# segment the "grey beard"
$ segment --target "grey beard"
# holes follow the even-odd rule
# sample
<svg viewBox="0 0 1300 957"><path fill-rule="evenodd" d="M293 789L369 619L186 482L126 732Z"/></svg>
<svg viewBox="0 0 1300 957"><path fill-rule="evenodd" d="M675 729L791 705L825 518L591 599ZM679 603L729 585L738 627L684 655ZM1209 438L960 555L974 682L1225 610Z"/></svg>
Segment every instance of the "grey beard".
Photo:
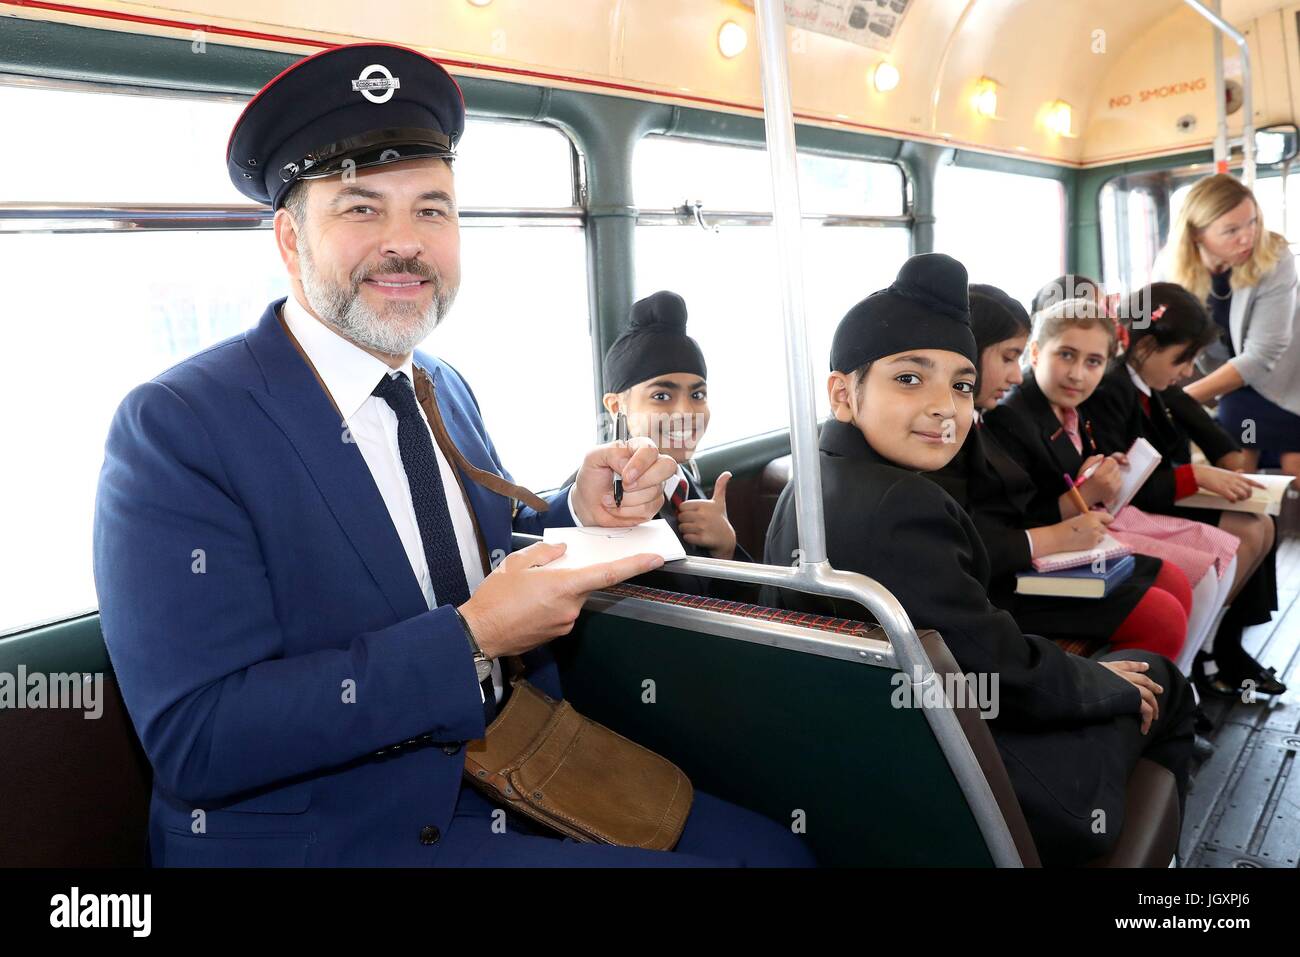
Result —
<svg viewBox="0 0 1300 957"><path fill-rule="evenodd" d="M455 297L455 290L448 291L440 275L425 264L386 262L372 272L406 272L430 279L434 286L434 296L427 308L408 302L391 302L381 314L365 302L360 292L360 285L371 271L363 266L352 272L350 290L337 285L318 273L308 245L299 243L301 280L307 301L316 315L358 346L391 355L404 355L411 352L428 337L448 312Z"/></svg>

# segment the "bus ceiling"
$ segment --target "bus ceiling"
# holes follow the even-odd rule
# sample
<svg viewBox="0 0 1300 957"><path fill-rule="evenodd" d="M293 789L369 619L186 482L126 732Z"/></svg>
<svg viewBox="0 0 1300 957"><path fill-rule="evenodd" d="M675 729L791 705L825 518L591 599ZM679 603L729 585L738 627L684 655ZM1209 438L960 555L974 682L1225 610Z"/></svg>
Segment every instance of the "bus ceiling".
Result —
<svg viewBox="0 0 1300 957"><path fill-rule="evenodd" d="M862 0L850 4L787 0L787 35L795 121L1082 168L1210 149L1220 138L1216 91L1216 31L1204 15L1219 16L1241 39L1222 44L1228 139L1241 144L1243 126L1262 127L1295 119L1291 76L1300 76L1296 0L1087 0ZM458 73L534 85L576 89L755 116L763 109L754 0L568 0L564 4L474 0L392 7L378 23L367 6L336 1L314 4L305 23L298 4L245 0L170 0L165 10L152 3L49 3L0 0L0 17L57 21L86 27L188 40L197 56L232 46L305 53L357 40L386 40L422 48Z"/></svg>

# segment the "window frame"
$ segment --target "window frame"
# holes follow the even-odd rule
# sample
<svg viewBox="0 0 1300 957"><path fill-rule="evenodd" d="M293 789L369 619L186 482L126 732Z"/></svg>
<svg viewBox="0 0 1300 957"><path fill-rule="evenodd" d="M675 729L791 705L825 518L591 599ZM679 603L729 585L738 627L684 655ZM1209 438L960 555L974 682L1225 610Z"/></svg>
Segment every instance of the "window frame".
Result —
<svg viewBox="0 0 1300 957"><path fill-rule="evenodd" d="M814 222L826 227L907 228L910 240L915 221L907 168L895 160L879 157L827 149L799 148L798 153L893 166L899 171L903 213L895 215L801 213L801 222ZM666 226L695 225L705 229L726 226L769 226L774 224L774 213L738 210L711 209L700 200L693 203L685 200L682 205L670 208L637 206L634 225ZM650 137L734 149L765 150L765 144L736 140L717 140L704 137L650 131L641 137L638 145Z"/></svg>
<svg viewBox="0 0 1300 957"><path fill-rule="evenodd" d="M902 213L894 215L813 213L801 212L801 225L815 224L824 228L852 228L897 229L905 231L909 250L914 247L916 220L911 179L906 165L890 158L843 150L800 147L798 153L886 165L896 168L900 175ZM774 213L739 210L710 209L701 200L671 208L635 207L631 255L634 263L637 256L636 229L641 226L664 227L696 227L711 231L737 227L771 227L775 225ZM779 436L788 435L788 425L748 433L699 450L693 461L727 456L730 451L749 448L756 443L766 446ZM765 143L738 139L723 140L702 136L649 130L638 139L637 146L650 137L734 149L765 150Z"/></svg>
<svg viewBox="0 0 1300 957"><path fill-rule="evenodd" d="M931 184L933 191L933 211L936 237L942 230L942 222L948 213L938 205L941 193L939 185L943 169L964 170L999 175L1029 178L1056 184L1060 223L1060 258L1059 267L1063 272L1072 269L1071 202L1071 188L1067 179L1057 174L1055 168L1005 160L980 154L970 155L957 151L935 165ZM939 249L937 242L932 251L948 251Z"/></svg>
<svg viewBox="0 0 1300 957"><path fill-rule="evenodd" d="M174 203L79 203L22 201L0 203L0 234L71 233L271 229L275 212L260 204ZM469 228L513 226L542 227L553 225L587 227L584 157L569 132L555 123L469 112L468 117L500 123L545 127L562 135L569 146L571 161L570 205L562 207L512 207L478 206L462 207L457 211L461 226ZM0 85L52 91L83 92L246 104L252 97L236 94L106 82L32 77L0 72Z"/></svg>
<svg viewBox="0 0 1300 957"><path fill-rule="evenodd" d="M185 203L62 202L0 201L0 235L80 234L134 232L191 232L271 230L275 213L261 204ZM530 227L579 227L589 238L585 158L573 135L561 125L548 120L470 112L469 117L499 123L544 127L562 135L570 150L570 205L558 207L460 207L459 225L469 228ZM252 98L249 94L55 77L37 77L0 71L0 86L13 86L46 91L87 92L161 99L177 99L244 104ZM97 615L98 605L72 608L55 616L0 626L0 639ZM591 283L589 273L583 283Z"/></svg>

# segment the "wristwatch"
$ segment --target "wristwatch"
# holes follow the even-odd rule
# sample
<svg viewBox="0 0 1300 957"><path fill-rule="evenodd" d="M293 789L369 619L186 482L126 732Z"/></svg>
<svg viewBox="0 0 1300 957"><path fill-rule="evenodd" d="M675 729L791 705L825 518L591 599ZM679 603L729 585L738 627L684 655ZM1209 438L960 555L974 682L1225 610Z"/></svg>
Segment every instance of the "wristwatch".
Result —
<svg viewBox="0 0 1300 957"><path fill-rule="evenodd" d="M477 676L480 683L488 679L492 670L492 660L484 654L478 644L468 623L458 609L453 606L453 610L465 634L471 649Z"/></svg>

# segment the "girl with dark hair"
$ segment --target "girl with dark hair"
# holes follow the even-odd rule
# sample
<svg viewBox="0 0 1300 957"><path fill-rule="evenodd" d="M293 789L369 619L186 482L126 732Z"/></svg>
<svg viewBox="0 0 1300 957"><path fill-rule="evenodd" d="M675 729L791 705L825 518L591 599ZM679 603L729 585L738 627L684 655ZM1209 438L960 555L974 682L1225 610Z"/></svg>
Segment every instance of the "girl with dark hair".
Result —
<svg viewBox="0 0 1300 957"><path fill-rule="evenodd" d="M1241 639L1244 626L1268 621L1277 606L1274 521L1269 515L1179 507L1177 502L1203 488L1234 502L1248 498L1253 482L1233 469L1240 465L1240 449L1233 439L1177 384L1191 375L1198 354L1217 339L1217 329L1199 300L1176 283L1154 283L1124 301L1117 320L1122 350L1084 406L1102 450L1128 449L1137 438L1145 438L1162 454L1162 462L1136 495L1133 503L1145 511L1199 521L1229 532L1240 540L1238 565L1229 596L1231 605L1213 639L1205 643L1194 664L1193 676L1202 690L1224 696L1236 695L1247 684L1257 693L1273 695L1286 691L1273 669L1265 669L1242 649ZM1213 464L1192 464L1190 447L1193 439Z"/></svg>
<svg viewBox="0 0 1300 957"><path fill-rule="evenodd" d="M1007 452L1029 473L1037 489L1036 508L1058 506L1063 519L1079 513L1072 500L1064 497L1072 476L1089 511L1116 499L1124 479L1129 443L1121 446L1104 443L1094 427L1086 401L1099 384L1117 348L1116 326L1094 301L1080 299L1060 302L1037 315L1029 350L1031 368L1020 385L985 420ZM1117 513L1107 530L1136 553L1157 557L1178 566L1193 587L1192 609L1188 617L1188 637L1178 663L1183 670L1190 671L1195 650L1203 644L1227 598L1237 561L1238 539L1228 532L1180 517L1149 514L1132 503Z"/></svg>
<svg viewBox="0 0 1300 957"><path fill-rule="evenodd" d="M1076 299L1087 299L1105 309L1105 296L1100 283L1087 276L1075 274L1064 274L1040 288L1033 298L1030 313L1035 316L1060 302Z"/></svg>
<svg viewBox="0 0 1300 957"><path fill-rule="evenodd" d="M1032 479L981 422L981 413L995 407L1004 394L1022 381L1019 363L1030 333L1030 318L1021 305L996 286L972 285L969 291L972 329L980 356L973 428L957 456L941 471L929 474L966 508L990 555L990 601L1011 613L1022 629L1059 640L1081 643L1088 652L1107 644L1113 649L1142 648L1176 660L1185 640L1193 593L1185 575L1176 566L1145 555L1136 555L1133 574L1100 599L1017 595L1015 573L1031 570L1033 558L1058 552L1091 549L1102 540L1112 519L1108 512L1095 511L1062 520L1061 502L1038 494Z"/></svg>

